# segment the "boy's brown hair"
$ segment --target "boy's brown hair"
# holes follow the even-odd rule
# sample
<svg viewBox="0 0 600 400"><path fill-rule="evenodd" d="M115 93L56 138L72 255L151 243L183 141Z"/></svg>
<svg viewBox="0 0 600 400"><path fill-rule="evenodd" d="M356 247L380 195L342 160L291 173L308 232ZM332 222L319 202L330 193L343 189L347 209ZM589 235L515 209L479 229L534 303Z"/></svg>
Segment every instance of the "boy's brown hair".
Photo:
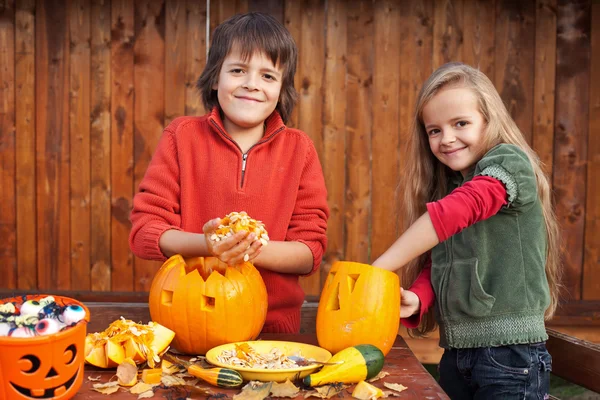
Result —
<svg viewBox="0 0 600 400"><path fill-rule="evenodd" d="M275 65L279 65L283 69L282 86L280 96L276 108L285 123L290 116L297 98L297 93L294 87L294 76L296 71L297 57L297 47L289 31L278 21L273 17L267 14L253 12L233 16L222 23L215 29L205 68L197 82L197 88L200 92L205 109L210 110L215 106L219 107L217 91L212 88L217 83L224 59L236 44L242 51L242 58L248 59L257 51L263 52Z"/></svg>

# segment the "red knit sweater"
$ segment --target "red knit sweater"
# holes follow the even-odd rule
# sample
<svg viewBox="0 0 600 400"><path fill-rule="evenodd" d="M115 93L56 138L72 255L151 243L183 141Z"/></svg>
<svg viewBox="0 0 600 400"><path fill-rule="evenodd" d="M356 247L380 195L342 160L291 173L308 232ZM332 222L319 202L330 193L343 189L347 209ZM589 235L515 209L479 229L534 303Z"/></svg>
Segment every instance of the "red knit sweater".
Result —
<svg viewBox="0 0 600 400"><path fill-rule="evenodd" d="M271 241L298 241L307 245L313 254L313 272L319 267L326 245L326 225L329 214L326 190L322 171L314 145L306 133L285 127L278 113L274 112L267 120L264 137L246 153L245 172L242 151L226 132L216 107L210 114L200 117L182 117L175 120L165 129L134 200L131 216L132 228L129 240L133 253L142 258L160 260L166 259L159 247L159 238L166 230L177 229L189 232L201 233L206 222L211 219L224 216L233 211L246 211L251 217L264 222ZM269 306L263 332L298 332L300 325L300 309L305 297L296 274L283 274L258 268L267 287Z"/></svg>

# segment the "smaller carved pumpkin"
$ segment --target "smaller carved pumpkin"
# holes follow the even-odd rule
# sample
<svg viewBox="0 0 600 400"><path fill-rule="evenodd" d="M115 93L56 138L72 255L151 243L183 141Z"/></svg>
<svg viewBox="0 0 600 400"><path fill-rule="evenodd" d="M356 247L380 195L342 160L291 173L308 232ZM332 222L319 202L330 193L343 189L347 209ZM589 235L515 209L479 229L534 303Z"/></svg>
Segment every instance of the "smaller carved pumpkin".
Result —
<svg viewBox="0 0 600 400"><path fill-rule="evenodd" d="M180 255L174 255L165 262L154 278L150 289L149 306L152 320L176 332L172 344L179 351L191 354L204 354L214 346L233 342L251 340L257 337L265 322L268 305L266 287L259 272L249 261L235 266L229 266L214 257L200 257L185 259Z"/></svg>
<svg viewBox="0 0 600 400"><path fill-rule="evenodd" d="M390 351L399 330L400 304L400 281L398 275L392 272L366 264L351 262L339 261L334 263L328 275L321 294L317 314L316 329L319 345L334 354L348 347L363 344L372 344L379 348L385 355Z"/></svg>
<svg viewBox="0 0 600 400"><path fill-rule="evenodd" d="M86 317L75 325L59 332L44 336L37 336L25 338L11 337L0 337L0 400L20 400L43 399L59 400L72 398L79 389L82 383L84 375L84 347L86 332L86 324L89 319L89 312L84 305L75 300L60 296L53 296L57 304L63 305L76 304L80 305L86 312ZM21 303L23 297L16 297L8 299L1 300L0 303L11 302ZM27 296L27 299L42 299L45 295Z"/></svg>

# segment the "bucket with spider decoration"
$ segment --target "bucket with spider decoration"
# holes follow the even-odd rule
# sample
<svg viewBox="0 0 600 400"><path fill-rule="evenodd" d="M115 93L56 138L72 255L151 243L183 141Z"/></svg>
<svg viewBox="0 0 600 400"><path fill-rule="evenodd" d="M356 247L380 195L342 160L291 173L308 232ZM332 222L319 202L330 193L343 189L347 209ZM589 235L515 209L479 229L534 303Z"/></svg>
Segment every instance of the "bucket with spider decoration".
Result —
<svg viewBox="0 0 600 400"><path fill-rule="evenodd" d="M25 295L0 300L0 360L0 400L71 399L82 385L84 373L84 351L87 323L89 319L89 310L79 301L64 296L32 295Z"/></svg>

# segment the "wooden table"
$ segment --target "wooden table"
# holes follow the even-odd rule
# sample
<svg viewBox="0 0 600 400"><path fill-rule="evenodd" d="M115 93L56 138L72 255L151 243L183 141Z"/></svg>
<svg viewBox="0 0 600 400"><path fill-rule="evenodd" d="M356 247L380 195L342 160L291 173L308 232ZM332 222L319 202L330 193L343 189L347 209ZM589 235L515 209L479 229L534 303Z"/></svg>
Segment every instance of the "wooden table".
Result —
<svg viewBox="0 0 600 400"><path fill-rule="evenodd" d="M409 388L401 393L398 399L449 399L435 380L423 367L408 347L402 337L399 335L390 353L386 356L383 370L391 374L372 384L385 390L382 382L399 383ZM93 391L92 386L95 382L89 381L88 376L101 376L101 382L106 382L115 374L115 370L101 370L90 366L86 366L83 384L78 393L73 399L78 400L104 399L105 400L136 399L138 395L133 395L125 391L120 391L109 396ZM259 339L268 340L279 340L300 342L318 345L315 334L300 334L296 335L284 334L262 334ZM221 394L225 394L230 398L240 390L227 390L214 387L209 385L199 384L198 386L208 389L219 395L212 397L216 399L220 398L225 399ZM154 399L171 398L172 400L185 399L188 395L184 392L167 397L168 393L161 390L155 394ZM349 398L353 387L344 392L344 398ZM303 399L304 392L300 392L296 399ZM202 398L207 396L192 395L191 398Z"/></svg>

